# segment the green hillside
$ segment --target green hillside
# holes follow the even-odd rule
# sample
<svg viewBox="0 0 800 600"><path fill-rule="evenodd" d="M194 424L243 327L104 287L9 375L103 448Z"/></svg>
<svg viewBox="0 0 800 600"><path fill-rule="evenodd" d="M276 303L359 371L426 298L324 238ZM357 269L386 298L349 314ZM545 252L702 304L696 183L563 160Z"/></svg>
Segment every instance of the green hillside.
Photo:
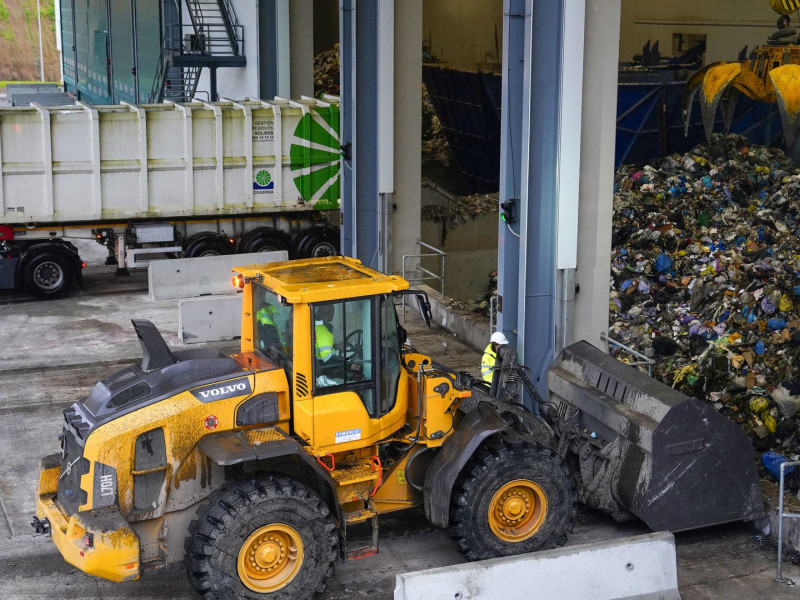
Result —
<svg viewBox="0 0 800 600"><path fill-rule="evenodd" d="M39 44L36 0L0 0L0 81L20 81L39 80ZM53 0L40 0L42 38L42 45L44 57L44 77L46 81L60 81L60 61L56 46L56 19Z"/></svg>

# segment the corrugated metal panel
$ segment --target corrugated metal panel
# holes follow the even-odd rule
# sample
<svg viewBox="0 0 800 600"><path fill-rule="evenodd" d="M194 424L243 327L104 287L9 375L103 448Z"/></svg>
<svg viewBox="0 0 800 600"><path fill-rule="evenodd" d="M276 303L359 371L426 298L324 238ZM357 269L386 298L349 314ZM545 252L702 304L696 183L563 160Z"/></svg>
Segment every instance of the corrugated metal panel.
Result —
<svg viewBox="0 0 800 600"><path fill-rule="evenodd" d="M307 101L271 103L252 101L240 103L97 106L60 107L52 109L0 108L0 136L3 201L1 222L14 224L208 215L233 215L292 210L333 209L339 208L339 112L337 103Z"/></svg>

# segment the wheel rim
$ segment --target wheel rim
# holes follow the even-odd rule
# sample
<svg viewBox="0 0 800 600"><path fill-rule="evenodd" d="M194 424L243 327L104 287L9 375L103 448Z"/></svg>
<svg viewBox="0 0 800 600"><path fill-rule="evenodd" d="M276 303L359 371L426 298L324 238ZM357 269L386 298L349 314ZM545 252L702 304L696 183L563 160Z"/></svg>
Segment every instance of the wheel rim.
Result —
<svg viewBox="0 0 800 600"><path fill-rule="evenodd" d="M269 524L258 529L247 538L240 550L237 563L239 576L244 584L250 589L258 593L266 593L278 590L289 584L296 575L303 562L303 545L301 536L296 530L289 526L281 524Z"/></svg>
<svg viewBox="0 0 800 600"><path fill-rule="evenodd" d="M64 280L64 272L60 265L51 261L46 261L38 265L33 272L33 282L41 289L47 291L51 291L59 288L62 284Z"/></svg>
<svg viewBox="0 0 800 600"><path fill-rule="evenodd" d="M323 242L313 247L311 254L311 258L317 258L321 257L334 256L337 254L336 247L332 243L328 242Z"/></svg>
<svg viewBox="0 0 800 600"><path fill-rule="evenodd" d="M217 256L221 255L220 251L219 251L215 249L206 249L196 255L198 257Z"/></svg>
<svg viewBox="0 0 800 600"><path fill-rule="evenodd" d="M514 543L521 542L533 536L541 527L545 520L547 512L547 498L542 488L537 484L529 480L520 479L506 483L495 493L490 502L488 512L489 525L493 533L501 540Z"/></svg>

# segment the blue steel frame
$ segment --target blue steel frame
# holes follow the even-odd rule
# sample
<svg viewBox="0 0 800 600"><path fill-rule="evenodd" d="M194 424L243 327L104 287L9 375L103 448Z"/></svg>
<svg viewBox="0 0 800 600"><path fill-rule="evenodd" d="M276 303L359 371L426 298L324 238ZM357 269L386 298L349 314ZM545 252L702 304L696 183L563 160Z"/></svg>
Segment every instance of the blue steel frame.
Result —
<svg viewBox="0 0 800 600"><path fill-rule="evenodd" d="M378 155L378 60L378 3L373 1L340 0L340 33L341 91L340 95L342 162L341 202L343 219L341 230L341 251L344 255L359 258L368 267L379 268L380 233L383 229L379 220Z"/></svg>
<svg viewBox="0 0 800 600"><path fill-rule="evenodd" d="M547 398L547 370L554 359L555 335L557 188L557 160L558 128L561 98L560 83L564 0L504 0L503 73L502 99L500 201L516 199L518 222L511 224L501 221L499 226L498 327L517 348L521 363L531 368L531 379L540 395Z"/></svg>

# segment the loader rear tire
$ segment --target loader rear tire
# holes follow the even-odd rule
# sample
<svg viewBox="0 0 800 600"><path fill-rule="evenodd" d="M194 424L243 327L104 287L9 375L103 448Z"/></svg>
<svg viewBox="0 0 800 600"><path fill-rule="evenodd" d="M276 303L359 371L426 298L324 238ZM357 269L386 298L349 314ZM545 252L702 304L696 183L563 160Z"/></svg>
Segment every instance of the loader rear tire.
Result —
<svg viewBox="0 0 800 600"><path fill-rule="evenodd" d="M333 517L327 507L316 494L299 482L283 476L273 476L262 479L235 483L210 495L208 504L198 510L196 520L190 525L185 560L190 582L205 600L234 600L263 598L267 596L272 600L301 600L311 598L314 593L324 591L327 578L333 573L338 543Z"/></svg>
<svg viewBox="0 0 800 600"><path fill-rule="evenodd" d="M529 552L563 545L574 524L576 496L574 483L566 466L554 452L520 437L491 438L479 448L465 467L454 489L450 520L449 532L463 554L470 560L480 560Z"/></svg>

